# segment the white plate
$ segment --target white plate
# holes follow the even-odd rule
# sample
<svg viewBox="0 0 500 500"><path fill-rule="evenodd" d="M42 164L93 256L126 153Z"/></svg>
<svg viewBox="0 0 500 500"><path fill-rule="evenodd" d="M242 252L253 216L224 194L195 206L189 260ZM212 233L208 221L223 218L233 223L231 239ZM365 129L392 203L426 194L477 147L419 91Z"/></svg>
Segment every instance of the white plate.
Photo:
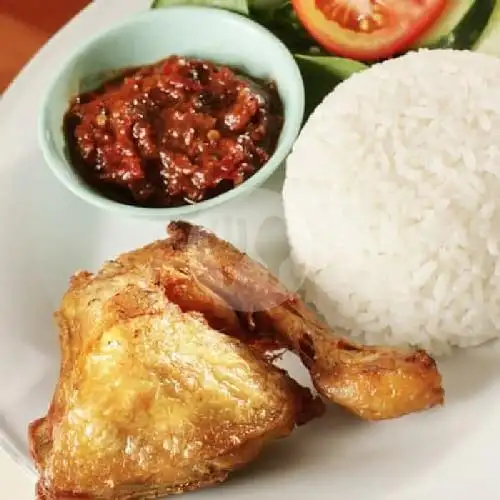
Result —
<svg viewBox="0 0 500 500"><path fill-rule="evenodd" d="M18 461L32 471L27 449L26 430L28 423L46 412L58 370L58 345L52 315L72 273L79 268L95 270L108 258L164 235L164 224L123 219L91 208L66 191L51 175L42 160L36 139L36 118L42 92L53 71L72 48L89 34L148 6L149 0L109 0L93 4L57 35L30 63L0 101L0 212L2 216L0 254L0 443ZM269 449L260 460L225 485L198 493L201 500L221 500L264 500L281 498L318 500L328 498L355 500L429 500L446 498L491 500L500 498L496 456L500 437L500 347L491 346L461 352L441 362L447 393L447 405L443 408L388 422L368 424L333 409L326 417L302 429ZM279 192L281 180L278 175L264 189L248 199L194 219L206 225L263 260L285 280L289 278Z"/></svg>

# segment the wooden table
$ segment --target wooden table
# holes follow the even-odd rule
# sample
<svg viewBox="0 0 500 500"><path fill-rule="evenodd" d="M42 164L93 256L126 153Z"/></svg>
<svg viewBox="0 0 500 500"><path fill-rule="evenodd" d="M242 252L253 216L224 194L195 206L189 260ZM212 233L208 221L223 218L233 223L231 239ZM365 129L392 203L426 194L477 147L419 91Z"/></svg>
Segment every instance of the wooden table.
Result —
<svg viewBox="0 0 500 500"><path fill-rule="evenodd" d="M90 0L0 0L0 92L4 90L24 65L41 46L71 18L90 2Z"/></svg>

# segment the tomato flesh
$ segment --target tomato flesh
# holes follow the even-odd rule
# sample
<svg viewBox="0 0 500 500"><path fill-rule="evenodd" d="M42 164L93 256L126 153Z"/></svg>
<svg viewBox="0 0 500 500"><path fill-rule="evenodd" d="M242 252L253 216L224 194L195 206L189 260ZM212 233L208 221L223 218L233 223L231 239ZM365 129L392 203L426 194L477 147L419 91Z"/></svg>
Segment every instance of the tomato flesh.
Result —
<svg viewBox="0 0 500 500"><path fill-rule="evenodd" d="M364 61L380 60L402 52L434 25L445 9L449 0L292 0L297 16L309 32L325 49L338 55Z"/></svg>

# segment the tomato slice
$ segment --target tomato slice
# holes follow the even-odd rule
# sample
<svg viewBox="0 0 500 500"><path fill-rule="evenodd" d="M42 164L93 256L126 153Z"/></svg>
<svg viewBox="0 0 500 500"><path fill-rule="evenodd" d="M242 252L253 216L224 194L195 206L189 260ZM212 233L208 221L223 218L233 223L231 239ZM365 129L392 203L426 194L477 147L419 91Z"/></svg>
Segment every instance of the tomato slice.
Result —
<svg viewBox="0 0 500 500"><path fill-rule="evenodd" d="M388 58L407 49L435 23L447 6L449 0L292 0L297 16L312 36L328 51L342 56L363 61L372 61Z"/></svg>

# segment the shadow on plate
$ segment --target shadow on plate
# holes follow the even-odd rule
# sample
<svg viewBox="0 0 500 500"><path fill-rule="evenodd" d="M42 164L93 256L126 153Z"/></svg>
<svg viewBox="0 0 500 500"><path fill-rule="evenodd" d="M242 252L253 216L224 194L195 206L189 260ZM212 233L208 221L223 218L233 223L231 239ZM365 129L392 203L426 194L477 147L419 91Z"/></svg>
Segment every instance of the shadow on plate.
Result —
<svg viewBox="0 0 500 500"><path fill-rule="evenodd" d="M471 398L477 397L482 391L486 390L493 384L500 383L500 345L498 341L492 341L479 347L460 350L456 348L449 356L438 359L438 365L442 374L446 393L447 406L450 406L461 403Z"/></svg>
<svg viewBox="0 0 500 500"><path fill-rule="evenodd" d="M303 468L304 463L311 463L325 456L319 450L321 444L326 438L332 446L332 453L342 453L341 449L335 447L336 441L335 436L342 436L343 440L354 434L367 430L370 424L359 419L349 414L339 407L330 406L324 416L320 419L316 420L301 428L297 429L291 437L271 443L268 448L264 450L260 458L242 470L234 473L231 483L245 481L254 477L262 480L269 476L276 476L282 474L285 470L289 473L300 473Z"/></svg>

